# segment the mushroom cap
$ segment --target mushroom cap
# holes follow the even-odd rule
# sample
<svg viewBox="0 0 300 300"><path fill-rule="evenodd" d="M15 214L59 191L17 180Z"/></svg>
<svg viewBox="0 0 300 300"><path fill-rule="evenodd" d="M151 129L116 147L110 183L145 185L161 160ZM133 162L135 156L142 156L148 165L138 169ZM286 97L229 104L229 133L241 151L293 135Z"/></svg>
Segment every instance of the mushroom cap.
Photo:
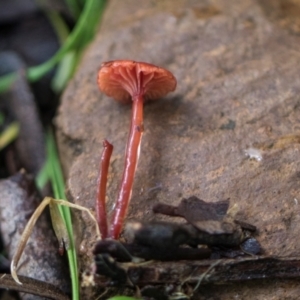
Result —
<svg viewBox="0 0 300 300"><path fill-rule="evenodd" d="M106 62L102 64L98 74L98 86L102 92L120 102L125 103L131 103L133 97L139 96L143 96L144 101L157 99L163 97L168 93L175 90L177 84L176 79L170 71L161 68L154 65L142 62L137 62L129 60L117 60Z"/></svg>

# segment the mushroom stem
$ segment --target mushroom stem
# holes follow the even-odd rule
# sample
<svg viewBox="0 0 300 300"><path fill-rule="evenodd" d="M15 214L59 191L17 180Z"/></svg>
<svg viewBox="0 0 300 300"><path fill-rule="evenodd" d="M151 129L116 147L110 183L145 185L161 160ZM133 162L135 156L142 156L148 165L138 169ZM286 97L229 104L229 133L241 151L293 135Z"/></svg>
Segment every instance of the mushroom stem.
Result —
<svg viewBox="0 0 300 300"><path fill-rule="evenodd" d="M96 212L97 216L97 221L99 229L100 230L102 239L107 238L108 230L107 220L106 205L106 195L107 179L109 164L113 149L113 145L106 140L103 140L103 150L101 158L99 175L97 183L98 188L97 191Z"/></svg>
<svg viewBox="0 0 300 300"><path fill-rule="evenodd" d="M126 148L125 159L125 164L120 188L116 204L113 213L111 221L109 237L114 239L118 239L124 223L124 219L126 215L130 200L132 191L133 182L138 160L139 156L142 134L144 130L143 125L143 97L141 94L132 97L133 102L132 115L131 127Z"/></svg>

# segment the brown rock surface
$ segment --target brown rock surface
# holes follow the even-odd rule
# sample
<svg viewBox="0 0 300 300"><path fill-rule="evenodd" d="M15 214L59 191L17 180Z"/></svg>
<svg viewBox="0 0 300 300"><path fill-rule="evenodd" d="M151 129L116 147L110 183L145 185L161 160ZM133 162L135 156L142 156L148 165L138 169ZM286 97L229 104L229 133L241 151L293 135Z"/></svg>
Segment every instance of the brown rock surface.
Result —
<svg viewBox="0 0 300 300"><path fill-rule="evenodd" d="M300 1L264 1L263 5L254 0L178 1L134 1L116 1L110 1L97 37L86 53L76 75L65 92L57 119L60 149L68 179L69 195L73 201L89 208L94 209L97 174L103 139L107 138L114 146L108 189L108 207L110 211L116 198L122 172L124 151L129 128L131 106L121 105L100 93L96 84L97 71L103 61L118 59L130 59L149 62L166 68L173 72L178 81L177 90L165 99L145 105L145 127L138 170L135 180L128 219L150 220L154 218L150 208L158 201L175 205L184 197L195 195L207 201L214 201L230 198L232 205L237 203L242 219L257 226L260 232L258 238L267 255L298 256L300 248L297 238L300 234L300 194L299 190L300 170L299 154L300 148L300 107L299 103L300 85L300 57L296 15L300 10ZM205 287L197 299L297 299L300 289L297 283L276 281L215 288ZM247 157L244 151L252 147L260 151L262 157L260 161ZM85 239L93 235L92 229L85 223Z"/></svg>

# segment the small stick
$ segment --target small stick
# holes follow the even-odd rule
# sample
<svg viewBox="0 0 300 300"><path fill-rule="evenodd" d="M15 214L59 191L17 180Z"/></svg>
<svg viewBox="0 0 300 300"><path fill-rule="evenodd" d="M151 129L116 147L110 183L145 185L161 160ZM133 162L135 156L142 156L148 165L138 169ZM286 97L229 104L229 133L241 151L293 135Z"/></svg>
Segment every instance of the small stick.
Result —
<svg viewBox="0 0 300 300"><path fill-rule="evenodd" d="M17 284L10 274L0 274L0 289L8 289L39 296L43 299L48 298L46 299L61 300L70 300L70 297L68 296L57 287L53 285L46 282L23 276L19 276L24 284L22 285Z"/></svg>
<svg viewBox="0 0 300 300"><path fill-rule="evenodd" d="M107 179L110 159L112 154L113 149L113 145L111 144L105 139L103 142L103 148L104 146L103 152L101 158L100 167L100 171L97 183L98 189L97 189L96 212L96 216L100 232L103 239L107 238L108 230L107 220L106 205L106 195Z"/></svg>
<svg viewBox="0 0 300 300"><path fill-rule="evenodd" d="M182 215L178 214L177 210L179 209L177 208L179 207L166 204L160 203L158 203L153 206L152 211L155 213L157 213L170 216L177 216L182 217Z"/></svg>
<svg viewBox="0 0 300 300"><path fill-rule="evenodd" d="M289 279L299 280L300 276L300 257L281 257L266 256L262 257L248 257L236 259L206 260L197 260L192 262L178 261L174 265L174 261L170 262L153 262L147 266L135 265L130 265L127 269L128 277L132 279L133 283L139 287L147 285L163 286L181 283L187 283L196 287L204 273L205 277L201 284L216 284L216 286L234 284L238 284L242 282L248 282L252 281L261 283L265 280L270 280L267 282L276 282ZM184 274L192 274L185 281L183 278ZM209 269L213 266L213 272Z"/></svg>

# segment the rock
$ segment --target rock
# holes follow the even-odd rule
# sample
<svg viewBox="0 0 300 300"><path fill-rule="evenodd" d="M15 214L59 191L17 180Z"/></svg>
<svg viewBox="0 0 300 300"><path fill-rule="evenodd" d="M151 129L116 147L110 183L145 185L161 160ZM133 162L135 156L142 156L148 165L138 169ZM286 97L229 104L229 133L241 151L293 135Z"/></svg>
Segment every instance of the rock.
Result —
<svg viewBox="0 0 300 300"><path fill-rule="evenodd" d="M56 122L65 172L68 176L69 199L93 210L95 204L96 184L103 139L107 138L114 146L107 197L108 212L111 212L117 193L123 168L123 158L131 114L129 106L122 106L99 92L96 82L98 68L102 62L115 59L132 59L156 64L171 70L178 80L178 89L164 99L146 105L144 113L145 126L140 159L134 185L128 220L150 220L154 218L150 208L158 202L177 205L182 197L197 196L204 200L213 202L229 198L231 205L237 204L240 213L238 218L256 226L260 232L258 239L267 255L296 256L300 250L297 238L300 234L299 209L299 193L300 163L298 159L300 148L299 141L300 129L299 125L300 59L299 47L300 38L286 26L281 26L278 22L281 6L272 6L270 0L263 4L253 0L239 1L195 1L191 0L173 1L142 1L137 8L135 1L110 1L97 37L85 54L77 73L64 94ZM258 298L271 299L297 299L300 291L298 285L288 282L273 281L267 283L259 282L222 288L222 292L214 288L206 287L197 299L211 298L230 299L237 297L248 299ZM93 236L92 226L85 218L82 229L85 241ZM243 152L251 147L261 152L261 160L253 160ZM274 14L268 13L268 6L274 10Z"/></svg>

